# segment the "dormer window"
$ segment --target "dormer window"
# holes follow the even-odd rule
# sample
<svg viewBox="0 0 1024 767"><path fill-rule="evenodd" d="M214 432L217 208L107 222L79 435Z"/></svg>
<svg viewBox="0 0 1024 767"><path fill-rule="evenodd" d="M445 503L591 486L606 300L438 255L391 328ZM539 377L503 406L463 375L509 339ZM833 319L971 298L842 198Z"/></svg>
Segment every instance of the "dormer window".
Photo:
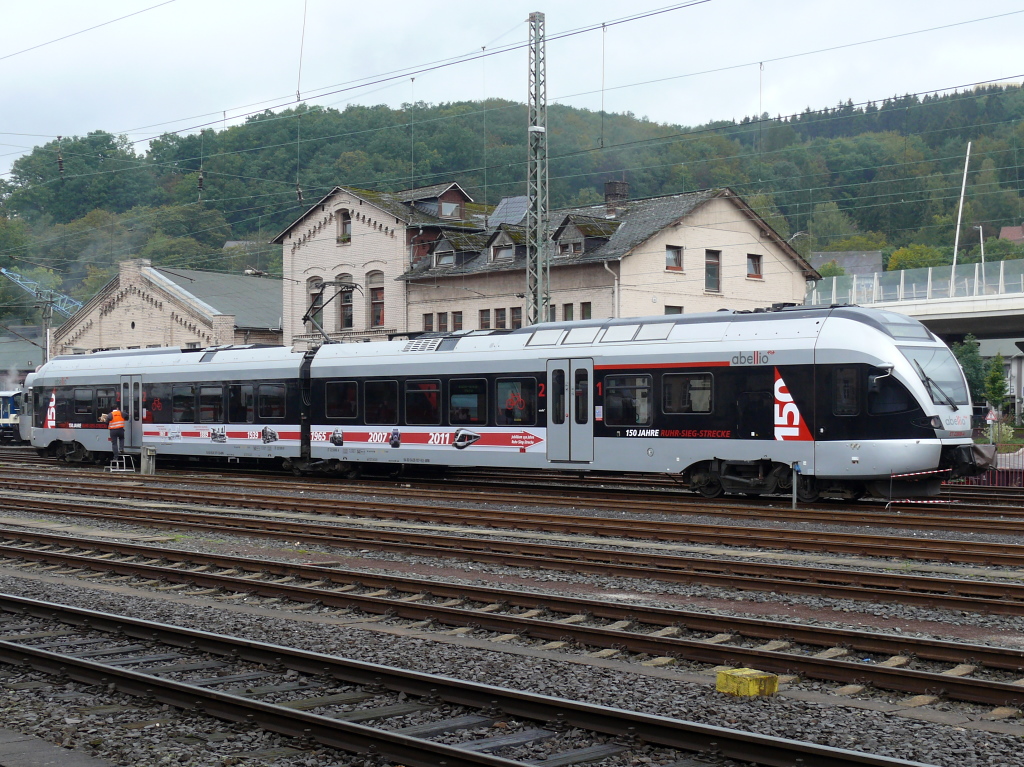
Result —
<svg viewBox="0 0 1024 767"><path fill-rule="evenodd" d="M440 218L457 219L461 217L461 205L457 202L451 202L439 201L439 214Z"/></svg>
<svg viewBox="0 0 1024 767"><path fill-rule="evenodd" d="M338 222L337 239L337 244L347 244L351 242L352 226L351 216L347 210L340 210L337 217Z"/></svg>
<svg viewBox="0 0 1024 767"><path fill-rule="evenodd" d="M559 254L562 255L581 254L583 251L583 243L579 240L574 242L563 242L559 243Z"/></svg>
<svg viewBox="0 0 1024 767"><path fill-rule="evenodd" d="M454 250L449 249L447 250L440 250L435 252L435 266L449 266L454 264L455 260L455 255Z"/></svg>
<svg viewBox="0 0 1024 767"><path fill-rule="evenodd" d="M495 245L492 249L492 260L503 260L512 259L514 256L514 246L510 244L504 245Z"/></svg>

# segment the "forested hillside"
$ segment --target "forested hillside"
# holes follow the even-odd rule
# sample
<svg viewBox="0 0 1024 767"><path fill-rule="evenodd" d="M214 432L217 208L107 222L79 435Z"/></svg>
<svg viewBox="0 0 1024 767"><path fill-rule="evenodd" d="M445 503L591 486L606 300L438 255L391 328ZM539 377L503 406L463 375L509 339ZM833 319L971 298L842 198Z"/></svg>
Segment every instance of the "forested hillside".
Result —
<svg viewBox="0 0 1024 767"><path fill-rule="evenodd" d="M83 299L91 296L111 275L121 259L143 256L164 265L238 272L248 266L274 271L280 264L280 249L264 244L335 184L390 191L455 179L479 202L496 204L502 196L525 193L526 107L519 103L490 100L432 105L420 103L402 108L351 106L342 111L308 106L252 116L242 125L153 139L147 149L102 131L51 141L16 161L8 180L0 180L0 263ZM891 268L950 261L966 144L973 141L960 258L970 260L978 249L978 225L993 238L1001 225L1021 225L1024 95L1019 87L992 86L950 95L894 98L880 104L846 105L789 116L750 118L695 127L657 124L630 114L602 114L553 104L549 110L551 206L598 202L603 181L625 178L634 198L728 185L749 199L778 229L802 251L884 249ZM0 285L0 312L19 314L17 288ZM990 242L986 257L1022 257L1018 250ZM262 241L263 246L224 250L225 241Z"/></svg>

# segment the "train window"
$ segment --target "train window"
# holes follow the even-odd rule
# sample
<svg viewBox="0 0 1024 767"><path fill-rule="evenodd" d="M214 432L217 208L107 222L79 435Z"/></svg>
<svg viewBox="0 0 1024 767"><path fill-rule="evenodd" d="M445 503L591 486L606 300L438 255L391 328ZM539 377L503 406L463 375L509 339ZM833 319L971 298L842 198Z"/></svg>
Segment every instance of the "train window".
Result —
<svg viewBox="0 0 1024 767"><path fill-rule="evenodd" d="M631 341L639 328L638 324L632 324L628 325L620 325L609 327L600 341L603 343L624 342Z"/></svg>
<svg viewBox="0 0 1024 767"><path fill-rule="evenodd" d="M574 386L575 420L577 424L585 424L589 422L589 374L586 368L574 370Z"/></svg>
<svg viewBox="0 0 1024 767"><path fill-rule="evenodd" d="M667 339L670 333L675 327L674 323L658 323L646 324L641 327L636 337L636 341L653 340L662 340Z"/></svg>
<svg viewBox="0 0 1024 767"><path fill-rule="evenodd" d="M172 387L172 410L174 423L195 423L195 393L193 385L183 385Z"/></svg>
<svg viewBox="0 0 1024 767"><path fill-rule="evenodd" d="M258 388L258 411L260 419L283 419L286 414L286 388L284 384L261 384Z"/></svg>
<svg viewBox="0 0 1024 767"><path fill-rule="evenodd" d="M93 389L74 389L74 412L76 415L81 414L93 414Z"/></svg>
<svg viewBox="0 0 1024 767"><path fill-rule="evenodd" d="M600 327L584 327L582 328L575 328L570 330L562 343L565 344L590 343L594 341L601 329Z"/></svg>
<svg viewBox="0 0 1024 767"><path fill-rule="evenodd" d="M650 402L652 379L651 375L630 375L628 376L607 376L604 380L604 420L607 425L649 425L652 421L652 413Z"/></svg>
<svg viewBox="0 0 1024 767"><path fill-rule="evenodd" d="M551 372L550 401L550 415L552 423L557 424L564 424L566 415L565 408L565 390L566 386L565 375L565 371L561 369L556 369Z"/></svg>
<svg viewBox="0 0 1024 767"><path fill-rule="evenodd" d="M223 422L223 386L202 386L199 391L200 411L200 422L205 423L219 423Z"/></svg>
<svg viewBox="0 0 1024 767"><path fill-rule="evenodd" d="M487 421L487 399L486 395L487 383L485 379L451 379L449 386L449 421L451 425L464 424L485 425Z"/></svg>
<svg viewBox="0 0 1024 767"><path fill-rule="evenodd" d="M905 412L914 408L915 404L908 390L898 381L891 376L878 380L878 391L870 391L868 395L868 414L873 415L881 415Z"/></svg>
<svg viewBox="0 0 1024 767"><path fill-rule="evenodd" d="M96 390L96 411L99 413L108 413L115 407L116 397L116 389L100 388Z"/></svg>
<svg viewBox="0 0 1024 767"><path fill-rule="evenodd" d="M531 426L536 424L537 400L537 382L535 378L518 378L514 379L498 379L496 385L496 425L510 425Z"/></svg>
<svg viewBox="0 0 1024 767"><path fill-rule="evenodd" d="M328 418L356 418L358 414L358 387L356 381L328 381L325 386L325 413Z"/></svg>
<svg viewBox="0 0 1024 767"><path fill-rule="evenodd" d="M398 423L398 381L367 381L364 386L364 403L366 423L377 425L393 425Z"/></svg>
<svg viewBox="0 0 1024 767"><path fill-rule="evenodd" d="M228 390L228 422L233 423L253 423L255 419L254 387L250 385L229 385Z"/></svg>
<svg viewBox="0 0 1024 767"><path fill-rule="evenodd" d="M663 401L663 412L667 414L706 413L712 412L713 404L713 376L709 373L691 373L687 374L668 374L664 376L662 381Z"/></svg>
<svg viewBox="0 0 1024 767"><path fill-rule="evenodd" d="M558 343L564 331L560 329L551 329L547 330L539 330L534 332L531 336L527 344L528 346L551 345Z"/></svg>
<svg viewBox="0 0 1024 767"><path fill-rule="evenodd" d="M859 378L857 369L853 367L839 367L833 371L833 414L839 416L854 416L859 414Z"/></svg>
<svg viewBox="0 0 1024 767"><path fill-rule="evenodd" d="M412 380L406 382L405 387L406 424L417 425L439 425L441 421L440 380Z"/></svg>

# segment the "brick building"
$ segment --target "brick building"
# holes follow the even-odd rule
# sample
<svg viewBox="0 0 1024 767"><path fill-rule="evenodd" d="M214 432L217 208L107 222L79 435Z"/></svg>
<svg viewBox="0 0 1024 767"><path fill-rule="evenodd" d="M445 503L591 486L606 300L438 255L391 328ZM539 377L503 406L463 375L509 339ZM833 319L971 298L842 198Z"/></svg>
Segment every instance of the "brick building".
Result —
<svg viewBox="0 0 1024 767"><path fill-rule="evenodd" d="M284 344L320 343L320 335L300 320L320 293L316 286L325 279L353 286L326 290L316 317L333 340L368 340L409 332L518 327L524 320L525 260L524 198L508 198L492 212L476 204L456 183L439 185L386 194L337 186L272 241L284 245ZM625 182L607 183L605 204L552 212L549 223L551 320L567 320L753 308L779 302L802 303L808 281L819 277L812 267L737 195L727 188L629 201Z"/></svg>
<svg viewBox="0 0 1024 767"><path fill-rule="evenodd" d="M103 349L175 346L195 348L235 343L281 344L281 280L220 274L192 270L155 267L146 259L134 259L121 262L118 274L75 314L54 331L51 351L53 355L79 353Z"/></svg>

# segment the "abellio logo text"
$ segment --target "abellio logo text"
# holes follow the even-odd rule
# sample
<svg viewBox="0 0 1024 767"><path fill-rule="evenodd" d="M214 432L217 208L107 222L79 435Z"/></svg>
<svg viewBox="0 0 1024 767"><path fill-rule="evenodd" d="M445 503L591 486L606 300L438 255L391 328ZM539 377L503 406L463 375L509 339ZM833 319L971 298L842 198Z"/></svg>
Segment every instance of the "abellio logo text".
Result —
<svg viewBox="0 0 1024 767"><path fill-rule="evenodd" d="M774 350L769 352L755 351L746 353L742 352L731 357L731 365L757 365L769 363L769 355L774 355Z"/></svg>

